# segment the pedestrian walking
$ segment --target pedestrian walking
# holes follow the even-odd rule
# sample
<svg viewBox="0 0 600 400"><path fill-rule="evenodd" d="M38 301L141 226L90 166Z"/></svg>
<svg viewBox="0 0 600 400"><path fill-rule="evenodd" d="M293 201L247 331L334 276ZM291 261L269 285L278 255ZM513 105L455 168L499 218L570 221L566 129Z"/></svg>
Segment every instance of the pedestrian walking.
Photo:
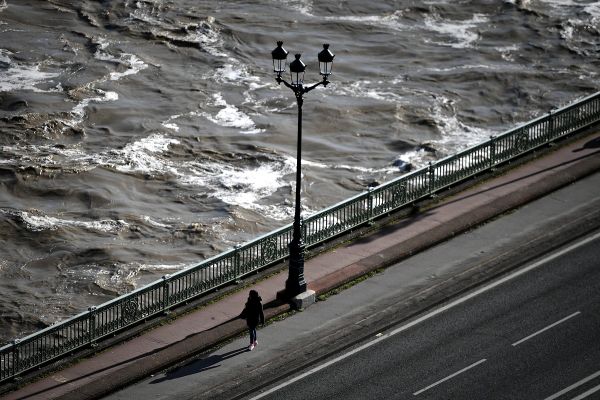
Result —
<svg viewBox="0 0 600 400"><path fill-rule="evenodd" d="M259 323L264 326L264 317L262 299L256 290L250 290L248 299L242 312L239 318L245 319L248 327L250 338L250 344L248 348L251 352L257 345L257 334L256 329Z"/></svg>

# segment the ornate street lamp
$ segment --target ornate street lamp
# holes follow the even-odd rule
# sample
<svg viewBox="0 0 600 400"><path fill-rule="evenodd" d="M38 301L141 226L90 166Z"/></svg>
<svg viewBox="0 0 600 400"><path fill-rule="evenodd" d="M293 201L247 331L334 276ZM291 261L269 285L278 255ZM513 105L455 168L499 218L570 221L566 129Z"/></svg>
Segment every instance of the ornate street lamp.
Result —
<svg viewBox="0 0 600 400"><path fill-rule="evenodd" d="M305 247L302 235L301 200L301 159L302 137L302 115L303 95L320 85L327 86L329 83L328 78L331 73L334 56L329 49L329 44L324 44L323 49L318 55L319 67L323 80L306 88L303 83L306 66L300 59L300 54L295 54L295 60L290 63L290 83L283 79L281 75L285 72L288 52L282 47L284 42L278 41L277 46L272 52L273 65L277 83L282 83L293 91L297 100L298 110L297 160L296 175L296 192L292 242L289 245L290 251L289 272L285 290L285 297L290 298L306 291L307 286L304 277L304 253Z"/></svg>

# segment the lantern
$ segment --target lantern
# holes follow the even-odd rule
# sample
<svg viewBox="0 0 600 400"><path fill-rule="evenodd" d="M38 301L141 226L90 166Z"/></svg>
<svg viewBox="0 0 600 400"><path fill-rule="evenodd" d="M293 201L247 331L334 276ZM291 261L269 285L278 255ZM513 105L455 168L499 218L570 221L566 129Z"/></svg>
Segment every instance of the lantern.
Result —
<svg viewBox="0 0 600 400"><path fill-rule="evenodd" d="M286 69L286 64L288 52L282 47L283 43L282 41L278 41L277 46L272 52L273 65L274 71L280 78L282 74Z"/></svg>
<svg viewBox="0 0 600 400"><path fill-rule="evenodd" d="M326 81L328 76L332 74L332 66L333 60L335 56L329 49L329 44L324 44L322 51L318 53L318 57L320 70L320 73Z"/></svg>
<svg viewBox="0 0 600 400"><path fill-rule="evenodd" d="M290 67L291 83L292 86L302 86L303 82L306 65L300 60L301 54L295 54L295 60L290 63Z"/></svg>

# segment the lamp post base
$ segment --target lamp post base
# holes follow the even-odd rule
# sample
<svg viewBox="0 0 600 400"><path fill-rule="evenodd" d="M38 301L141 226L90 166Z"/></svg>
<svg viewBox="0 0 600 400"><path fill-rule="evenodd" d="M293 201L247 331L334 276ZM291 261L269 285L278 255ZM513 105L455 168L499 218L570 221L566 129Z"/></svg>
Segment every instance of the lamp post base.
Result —
<svg viewBox="0 0 600 400"><path fill-rule="evenodd" d="M305 247L301 240L299 240L290 242L290 248L289 271L288 278L285 285L285 290L287 298L291 298L306 291L307 287L304 276L304 251Z"/></svg>
<svg viewBox="0 0 600 400"><path fill-rule="evenodd" d="M307 290L301 293L291 297L287 295L286 289L277 292L276 296L278 300L290 304L294 310L302 310L308 307L316 302L316 294L314 290L307 289Z"/></svg>
<svg viewBox="0 0 600 400"><path fill-rule="evenodd" d="M278 297L288 300L301 293L304 293L307 289L307 285L304 276L304 261L305 259L304 254L305 246L302 240L297 236L289 245L290 253L288 275L288 277L285 283L285 290L279 293Z"/></svg>

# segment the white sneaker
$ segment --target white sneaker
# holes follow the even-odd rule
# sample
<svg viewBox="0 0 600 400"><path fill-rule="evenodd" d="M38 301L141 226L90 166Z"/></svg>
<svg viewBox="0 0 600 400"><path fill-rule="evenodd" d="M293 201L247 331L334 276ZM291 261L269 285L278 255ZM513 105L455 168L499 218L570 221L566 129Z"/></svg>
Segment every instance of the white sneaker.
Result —
<svg viewBox="0 0 600 400"><path fill-rule="evenodd" d="M250 352L251 351L255 348L255 344L253 343L251 344L250 345L248 348Z"/></svg>

